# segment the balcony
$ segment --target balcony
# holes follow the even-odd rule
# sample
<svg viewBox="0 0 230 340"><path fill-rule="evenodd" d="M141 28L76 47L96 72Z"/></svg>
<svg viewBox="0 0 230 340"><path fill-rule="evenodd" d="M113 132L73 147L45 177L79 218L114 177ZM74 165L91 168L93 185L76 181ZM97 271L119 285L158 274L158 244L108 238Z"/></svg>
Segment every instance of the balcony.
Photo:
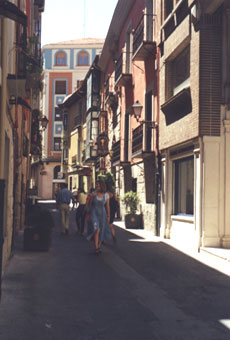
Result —
<svg viewBox="0 0 230 340"><path fill-rule="evenodd" d="M126 86L130 84L131 84L132 77L131 68L131 52L122 52L115 65L115 85L118 86Z"/></svg>
<svg viewBox="0 0 230 340"><path fill-rule="evenodd" d="M115 98L114 91L114 83L112 77L108 77L106 81L105 88L105 104L110 105L114 102Z"/></svg>
<svg viewBox="0 0 230 340"><path fill-rule="evenodd" d="M163 112L165 116L166 120L166 124L168 125L182 118L186 115L190 113L192 110L192 104L190 87L186 87L179 92L174 96L173 96L166 101L162 106L161 104L161 109Z"/></svg>
<svg viewBox="0 0 230 340"><path fill-rule="evenodd" d="M132 131L132 157L135 158L142 158L143 142L143 125L141 125Z"/></svg>
<svg viewBox="0 0 230 340"><path fill-rule="evenodd" d="M77 155L73 155L75 156L72 156L72 165L71 163L72 168L76 167L77 165Z"/></svg>
<svg viewBox="0 0 230 340"><path fill-rule="evenodd" d="M39 7L39 11L42 12L44 11L45 1L43 0L35 0L34 5L37 5Z"/></svg>
<svg viewBox="0 0 230 340"><path fill-rule="evenodd" d="M78 115L74 117L74 127L76 128L81 126L82 120L82 114L78 114Z"/></svg>
<svg viewBox="0 0 230 340"><path fill-rule="evenodd" d="M151 54L155 55L156 51L156 43L154 40L154 29L155 15L151 14L144 14L141 19L133 34L133 54L132 59L135 60L144 60Z"/></svg>
<svg viewBox="0 0 230 340"><path fill-rule="evenodd" d="M83 148L82 153L81 161L84 163L86 159L86 150L84 149Z"/></svg>
<svg viewBox="0 0 230 340"><path fill-rule="evenodd" d="M112 164L113 166L121 164L120 163L120 140L116 142L113 145L112 149L113 153L112 158Z"/></svg>

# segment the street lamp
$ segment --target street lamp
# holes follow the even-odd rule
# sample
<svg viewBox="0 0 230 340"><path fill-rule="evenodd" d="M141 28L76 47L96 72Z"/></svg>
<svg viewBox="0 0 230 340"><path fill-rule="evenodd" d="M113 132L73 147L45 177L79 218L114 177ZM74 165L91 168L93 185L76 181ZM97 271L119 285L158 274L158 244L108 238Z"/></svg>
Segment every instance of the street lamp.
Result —
<svg viewBox="0 0 230 340"><path fill-rule="evenodd" d="M49 121L46 116L41 116L39 120L41 124L42 130L43 131L46 129Z"/></svg>
<svg viewBox="0 0 230 340"><path fill-rule="evenodd" d="M135 104L132 105L133 109L133 112L135 117L138 122L139 120L140 119L143 106L140 104L138 100L137 100Z"/></svg>
<svg viewBox="0 0 230 340"><path fill-rule="evenodd" d="M152 121L140 120L141 114L143 107L137 99L136 103L135 103L132 105L134 117L136 118L137 122L138 122L142 125L145 124L149 127L154 129L157 128L158 125L156 121Z"/></svg>

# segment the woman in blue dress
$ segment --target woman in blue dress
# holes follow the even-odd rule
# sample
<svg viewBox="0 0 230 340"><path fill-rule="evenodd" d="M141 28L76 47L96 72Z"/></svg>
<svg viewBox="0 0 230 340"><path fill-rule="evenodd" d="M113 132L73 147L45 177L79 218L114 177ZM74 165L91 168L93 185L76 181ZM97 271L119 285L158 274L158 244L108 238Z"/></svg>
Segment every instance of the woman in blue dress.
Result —
<svg viewBox="0 0 230 340"><path fill-rule="evenodd" d="M90 202L90 219L88 225L88 240L94 238L95 252L97 254L101 253L100 246L104 240L108 240L112 238L109 223L110 219L110 215L109 196L106 192L106 186L104 182L99 179L96 183L96 191L92 194Z"/></svg>

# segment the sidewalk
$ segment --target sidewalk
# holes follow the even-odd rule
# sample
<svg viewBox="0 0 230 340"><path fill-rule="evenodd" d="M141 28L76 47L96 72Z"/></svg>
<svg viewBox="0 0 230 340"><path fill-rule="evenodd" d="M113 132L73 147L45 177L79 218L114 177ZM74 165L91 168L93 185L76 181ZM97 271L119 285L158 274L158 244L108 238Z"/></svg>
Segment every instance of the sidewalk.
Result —
<svg viewBox="0 0 230 340"><path fill-rule="evenodd" d="M165 239L161 237L153 235L152 231L141 229L126 229L124 221L114 221L114 225L129 232L142 238L144 242L159 242L164 243L174 248L204 264L226 275L230 276L230 249L217 248L207 247L201 247L200 252L192 251L190 249L186 249L180 246L169 239Z"/></svg>

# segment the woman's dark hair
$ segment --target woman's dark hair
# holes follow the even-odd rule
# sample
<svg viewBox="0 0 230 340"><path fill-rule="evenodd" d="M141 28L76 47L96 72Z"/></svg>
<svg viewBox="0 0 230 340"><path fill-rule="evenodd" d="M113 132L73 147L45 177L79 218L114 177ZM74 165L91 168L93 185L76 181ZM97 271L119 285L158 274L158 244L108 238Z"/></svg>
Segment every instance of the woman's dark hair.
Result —
<svg viewBox="0 0 230 340"><path fill-rule="evenodd" d="M106 185L104 181L100 179L99 179L95 182L98 183L100 186L100 191L104 193L106 192Z"/></svg>

